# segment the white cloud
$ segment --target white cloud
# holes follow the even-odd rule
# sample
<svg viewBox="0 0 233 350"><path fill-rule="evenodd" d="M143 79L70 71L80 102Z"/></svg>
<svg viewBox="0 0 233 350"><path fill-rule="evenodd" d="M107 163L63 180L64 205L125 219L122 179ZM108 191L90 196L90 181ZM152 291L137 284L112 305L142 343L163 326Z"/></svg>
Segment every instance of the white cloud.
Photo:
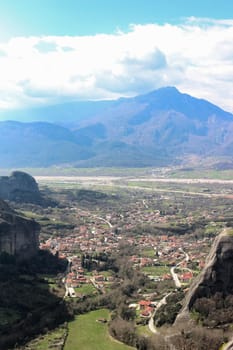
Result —
<svg viewBox="0 0 233 350"><path fill-rule="evenodd" d="M178 25L165 24L131 25L128 32L120 32L110 35L101 35L77 37L66 36L32 37L20 37L12 38L9 42L0 44L0 108L14 108L20 106L44 104L77 99L106 99L139 94L164 86L175 86L182 91L198 97L205 98L233 112L232 97L233 71L233 20L219 20L190 18L183 23Z"/></svg>

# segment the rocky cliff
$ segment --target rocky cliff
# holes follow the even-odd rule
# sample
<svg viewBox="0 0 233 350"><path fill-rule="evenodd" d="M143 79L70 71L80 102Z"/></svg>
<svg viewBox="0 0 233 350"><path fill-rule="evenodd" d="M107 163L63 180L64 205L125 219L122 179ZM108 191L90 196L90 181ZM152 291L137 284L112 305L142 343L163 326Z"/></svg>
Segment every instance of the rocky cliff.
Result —
<svg viewBox="0 0 233 350"><path fill-rule="evenodd" d="M189 312L192 307L197 299L200 298L207 297L208 298L219 292L226 296L233 293L233 229L225 229L215 240L212 247L206 262L205 268L203 270L197 278L193 283L186 297L181 313L177 316L176 323L187 320L189 317Z"/></svg>
<svg viewBox="0 0 233 350"><path fill-rule="evenodd" d="M41 195L37 184L34 178L28 174L20 171L15 171L9 176L0 176L0 198L17 202L25 202L37 204L41 204L43 200Z"/></svg>
<svg viewBox="0 0 233 350"><path fill-rule="evenodd" d="M37 253L38 249L38 238L40 227L34 220L29 220L20 216L7 205L4 201L0 200L0 254L6 252L9 254L14 255L17 259L21 260L29 258L33 256Z"/></svg>

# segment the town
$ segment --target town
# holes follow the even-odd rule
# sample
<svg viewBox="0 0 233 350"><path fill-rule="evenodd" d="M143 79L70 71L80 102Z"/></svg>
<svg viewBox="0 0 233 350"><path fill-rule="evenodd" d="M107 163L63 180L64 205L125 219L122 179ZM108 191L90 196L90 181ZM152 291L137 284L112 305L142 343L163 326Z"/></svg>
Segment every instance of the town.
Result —
<svg viewBox="0 0 233 350"><path fill-rule="evenodd" d="M45 179L39 183L42 193L50 199L50 204L44 207L30 204L18 208L22 215L36 220L40 225L40 251L49 255L67 267L58 274L44 274L40 275L52 294L58 296L74 319L45 337L41 336L34 342L43 343L47 338L51 345L55 345L54 334L59 334L56 340L63 344L68 334L67 349L71 340L80 341L76 337L76 329L80 330L81 324L85 324L84 334L101 324L102 330L98 329L98 333L110 335L108 345L116 339L121 342L120 348L128 349L128 345L144 349L144 344L162 342L171 336L169 329L181 311L183 304L201 272L205 268L209 253L215 239L227 226L231 227L233 219L231 212L232 203L231 184L219 181L215 183L207 182L160 182L145 180L141 181L125 178L102 177L66 179L62 178ZM200 309L200 305L195 303L193 317L202 317L195 311ZM213 341L221 342L224 335L221 331Z"/></svg>
<svg viewBox="0 0 233 350"><path fill-rule="evenodd" d="M86 205L76 206L71 202L68 214L75 218L78 224L64 234L57 234L41 241L40 248L48 250L62 259L67 259L69 263L66 275L63 279L65 290L65 297L81 299L86 296L106 293L114 282L114 273L109 269L105 270L102 256L108 256L118 251L124 246L129 247L128 264L148 277L152 283L150 289L139 293L140 299L135 301L135 307L141 310L140 316L149 318L153 312L156 303L164 297L164 290L161 294L155 292L155 286L167 281L169 287L168 292L182 288L187 291L192 280L205 265L205 259L211 245L214 235L205 234L199 235L197 231L179 234L172 232L189 225L191 228L195 220L192 212L185 219L185 224L182 216L178 217L177 212L180 213L179 203L183 199L176 197L176 206L171 205L166 211L161 209L159 203L170 203L172 196L146 194L142 192L136 193L128 207L125 202L119 206L113 207L111 211L96 209L94 204L90 209ZM205 213L209 223L213 218L215 212L211 211ZM197 201L194 196L193 201Z"/></svg>

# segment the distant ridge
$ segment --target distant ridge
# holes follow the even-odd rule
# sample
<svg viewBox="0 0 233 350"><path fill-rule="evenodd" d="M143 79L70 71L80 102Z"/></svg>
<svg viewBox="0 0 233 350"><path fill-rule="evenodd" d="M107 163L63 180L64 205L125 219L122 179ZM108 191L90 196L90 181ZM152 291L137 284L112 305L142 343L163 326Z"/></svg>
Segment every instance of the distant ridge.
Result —
<svg viewBox="0 0 233 350"><path fill-rule="evenodd" d="M24 111L7 112L6 116L11 120L15 119L30 120L30 122L8 121L0 122L0 160L2 167L34 167L58 165L89 167L96 166L160 166L182 162L182 159L188 155L196 155L200 157L213 156L224 156L233 157L233 115L205 100L195 98L185 93L181 93L174 87L166 87L132 98L122 98L115 101L75 102Z"/></svg>

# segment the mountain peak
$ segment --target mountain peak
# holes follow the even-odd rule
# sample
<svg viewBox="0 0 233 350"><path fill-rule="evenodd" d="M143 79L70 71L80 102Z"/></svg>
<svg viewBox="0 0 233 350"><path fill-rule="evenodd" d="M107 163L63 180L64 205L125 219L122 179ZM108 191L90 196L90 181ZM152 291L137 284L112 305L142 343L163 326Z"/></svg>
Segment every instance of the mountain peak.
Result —
<svg viewBox="0 0 233 350"><path fill-rule="evenodd" d="M171 86L166 86L168 87L163 87L153 90L141 95L136 96L135 98L143 98L156 97L160 97L166 95L166 96L174 94L181 94L179 90L175 87Z"/></svg>
<svg viewBox="0 0 233 350"><path fill-rule="evenodd" d="M180 93L180 92L176 87L172 86L165 86L167 87L162 87L154 91L160 92L159 91L167 93L171 92L178 93L176 92Z"/></svg>
<svg viewBox="0 0 233 350"><path fill-rule="evenodd" d="M195 98L179 91L176 87L169 86L132 98L127 98L114 101L103 101L92 103L72 103L72 109L67 105L50 107L48 114L45 110L38 112L37 122L24 123L0 122L0 129L1 136L0 145L0 163L6 167L45 166L64 164L75 166L147 166L164 165L179 161L185 153L206 156L219 155L232 156L233 144L233 115L205 100ZM45 121L38 123L42 114ZM54 124L49 120L52 114Z"/></svg>
<svg viewBox="0 0 233 350"><path fill-rule="evenodd" d="M196 98L189 95L185 93L181 93L176 87L169 86L167 87L163 87L148 93L149 94L142 95L135 98L138 102L150 104L154 110L167 111L174 111L182 114L187 116L192 119L198 118L196 119L207 120L211 116L216 115L224 119L233 120L233 115L230 113L224 111L217 106L203 99Z"/></svg>

